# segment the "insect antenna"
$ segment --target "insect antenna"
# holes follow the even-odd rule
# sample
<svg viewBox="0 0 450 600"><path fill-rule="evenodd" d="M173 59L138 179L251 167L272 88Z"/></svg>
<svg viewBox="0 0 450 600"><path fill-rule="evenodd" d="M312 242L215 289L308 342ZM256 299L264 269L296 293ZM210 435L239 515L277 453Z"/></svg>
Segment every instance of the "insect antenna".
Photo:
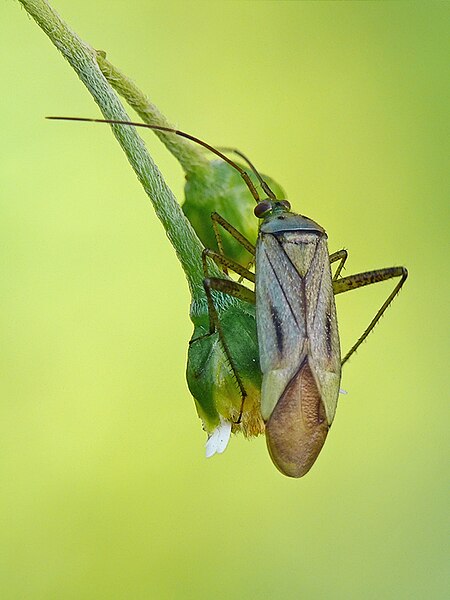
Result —
<svg viewBox="0 0 450 600"><path fill-rule="evenodd" d="M267 183L262 177L256 168L247 156L239 150L233 148L225 147L220 147L219 150L223 152L231 152L239 156L248 164L260 183L262 188L269 198L274 199L272 200L277 200L276 196Z"/></svg>
<svg viewBox="0 0 450 600"><path fill-rule="evenodd" d="M47 116L48 120L59 120L83 122L103 123L139 127L172 133L190 140L202 146L221 158L240 173L256 202L259 203L260 199L259 195L247 172L236 163L220 151L202 140L192 135L174 128L137 122L126 121L111 119L101 119L78 117ZM275 197L251 163L251 162L240 153L236 151L249 165L257 177L266 193L268 193L265 188L269 189L271 197Z"/></svg>

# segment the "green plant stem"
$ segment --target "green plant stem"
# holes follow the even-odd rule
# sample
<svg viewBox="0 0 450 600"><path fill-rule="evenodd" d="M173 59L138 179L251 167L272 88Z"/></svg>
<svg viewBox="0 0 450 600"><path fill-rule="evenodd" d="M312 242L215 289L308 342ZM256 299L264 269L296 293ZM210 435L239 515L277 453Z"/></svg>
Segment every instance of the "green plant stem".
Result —
<svg viewBox="0 0 450 600"><path fill-rule="evenodd" d="M164 227L170 241L174 247L187 277L193 301L191 313L204 309L206 302L203 286L203 273L201 259L202 245L191 225L184 215L173 194L165 182L160 172L148 153L143 142L133 127L112 125L113 132L155 209L157 215ZM129 120L128 116L115 93L106 80L97 63L97 52L80 39L45 0L18 0L68 61L91 94L106 119ZM211 275L216 275L221 272L211 264Z"/></svg>
<svg viewBox="0 0 450 600"><path fill-rule="evenodd" d="M104 51L96 51L97 62L104 76L110 84L136 112L146 124L175 128L143 92L138 88L136 84L116 67L109 62ZM199 168L208 168L209 162L202 149L185 139L172 134L159 131L153 131L180 163L185 172L190 172Z"/></svg>

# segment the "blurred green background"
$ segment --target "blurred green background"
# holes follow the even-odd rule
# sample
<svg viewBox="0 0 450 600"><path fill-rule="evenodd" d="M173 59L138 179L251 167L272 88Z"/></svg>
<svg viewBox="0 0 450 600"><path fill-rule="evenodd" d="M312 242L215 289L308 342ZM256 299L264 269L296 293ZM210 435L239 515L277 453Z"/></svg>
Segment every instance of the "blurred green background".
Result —
<svg viewBox="0 0 450 600"><path fill-rule="evenodd" d="M445 164L449 148L444 126L447 106L449 3L143 2L59 0L53 5L78 33L136 81L176 125L212 143L237 147L284 186L294 207L322 224L328 231L331 250L348 248L347 274L378 267L405 264L411 273L405 287L372 335L344 370L342 386L347 390L321 456L305 479L289 480L274 470L262 439L233 438L224 456L204 459L204 436L184 379L187 344L191 331L188 291L181 268L151 206L107 127L45 122L47 114L97 116L99 112L77 77L17 2L2 2L0 22L1 65L0 364L0 597L6 600L39 599L332 598L445 598L448 582L447 456L448 398L448 274L448 213ZM393 285L388 283L337 298L344 351L360 333ZM148 132L148 147L178 198L182 197L183 173L164 147Z"/></svg>

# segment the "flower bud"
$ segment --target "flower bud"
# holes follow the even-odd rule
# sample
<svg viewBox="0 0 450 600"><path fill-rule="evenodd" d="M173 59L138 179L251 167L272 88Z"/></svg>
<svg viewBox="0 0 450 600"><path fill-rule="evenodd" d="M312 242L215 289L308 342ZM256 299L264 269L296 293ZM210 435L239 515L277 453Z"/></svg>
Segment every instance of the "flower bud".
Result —
<svg viewBox="0 0 450 600"><path fill-rule="evenodd" d="M189 345L187 368L187 380L190 391L194 398L199 416L202 420L205 431L211 436L219 429L223 430L226 423L231 423L231 430L236 433L240 431L247 437L259 435L264 431L264 424L260 412L260 398L261 376L259 363L254 306L232 298L219 312L221 331L233 362L232 368L218 332L209 333L209 319L205 313L197 317L193 316L194 332ZM246 392L244 398L237 382L234 367ZM219 445L217 452L223 451L224 447Z"/></svg>

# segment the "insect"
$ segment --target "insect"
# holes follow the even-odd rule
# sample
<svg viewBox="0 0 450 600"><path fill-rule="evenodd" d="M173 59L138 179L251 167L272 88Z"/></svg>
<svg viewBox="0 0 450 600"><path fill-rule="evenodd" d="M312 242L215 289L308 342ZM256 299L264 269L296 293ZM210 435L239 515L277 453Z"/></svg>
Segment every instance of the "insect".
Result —
<svg viewBox="0 0 450 600"><path fill-rule="evenodd" d="M254 212L260 220L256 249L217 214L212 218L255 255L255 274L230 263L221 256L208 250L204 252L218 263L234 269L243 278L255 283L255 293L238 283L231 284L220 279L208 279L211 288L229 293L256 304L256 315L260 363L262 374L261 407L268 450L274 464L285 475L296 478L305 475L313 465L324 443L335 415L340 388L341 368L367 337L403 285L408 275L405 267L384 268L339 278L348 255L346 249L328 255L326 232L319 224L305 216L293 213L289 202L276 198L252 164L241 152L237 153L244 158L260 181L267 198L258 199ZM341 360L341 356L334 295L392 278L400 278L396 286L358 340ZM331 274L331 263L338 263L335 273Z"/></svg>
<svg viewBox="0 0 450 600"><path fill-rule="evenodd" d="M256 202L254 213L260 222L256 247L217 213L211 214L219 251L204 249L203 262L205 274L204 287L208 302L211 328L217 327L226 352L227 342L219 327L212 291L221 292L256 305L256 319L260 366L262 374L261 399L261 414L264 421L268 451L276 467L285 475L296 478L304 476L313 465L322 448L335 415L339 393L342 366L365 340L403 285L408 275L405 267L391 267L340 277L348 252L343 249L329 255L325 230L310 218L292 212L289 201L277 197L246 156L238 152L256 176L266 196L262 199L247 172L222 152L190 134L166 127L112 120L70 118L68 120L102 122L136 126L171 132L200 144L227 162L241 174ZM397 284L357 341L341 360L341 355L334 295L392 278L398 278ZM223 255L219 227L226 231L254 256L254 271ZM207 257L217 263L226 273L231 270L241 277L238 281L227 278L209 277ZM242 398L240 416L243 412L247 393L233 359L229 357ZM244 279L256 285L254 291L241 284ZM330 266L335 263L337 267L333 275Z"/></svg>

